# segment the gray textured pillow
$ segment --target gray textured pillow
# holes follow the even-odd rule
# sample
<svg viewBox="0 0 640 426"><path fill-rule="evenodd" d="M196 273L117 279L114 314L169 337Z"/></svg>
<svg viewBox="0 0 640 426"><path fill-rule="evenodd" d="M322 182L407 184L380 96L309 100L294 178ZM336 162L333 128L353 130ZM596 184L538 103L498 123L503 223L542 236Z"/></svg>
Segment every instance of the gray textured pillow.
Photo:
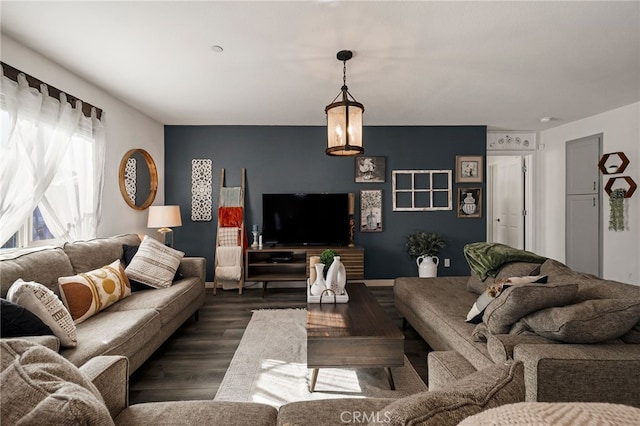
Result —
<svg viewBox="0 0 640 426"><path fill-rule="evenodd" d="M165 288L172 285L174 277L179 266L184 253L166 246L158 241L145 235L143 240L139 247L137 252L125 270L125 272L128 278L155 288Z"/></svg>
<svg viewBox="0 0 640 426"><path fill-rule="evenodd" d="M578 284L549 284L543 285L532 283L513 285L505 290L487 306L484 313L483 320L492 334L507 334L512 326L521 318L533 312L550 307L563 306L574 302L578 288Z"/></svg>
<svg viewBox="0 0 640 426"><path fill-rule="evenodd" d="M539 335L547 338L569 343L596 343L620 337L629 331L640 319L640 300L612 299L599 299L586 301L568 306L550 308L539 311L526 316L522 319L522 323L529 329Z"/></svg>
<svg viewBox="0 0 640 426"><path fill-rule="evenodd" d="M429 425L455 425L467 417L488 409L506 404L525 401L524 368L522 362L510 362L492 366L476 372L436 391L423 392L396 400L378 412L376 418L379 424L400 426L412 424Z"/></svg>
<svg viewBox="0 0 640 426"><path fill-rule="evenodd" d="M114 425L110 414L99 392L92 383L81 374L77 367L56 353L45 347L19 339L8 339L0 342L2 376L2 400L0 415L3 424L55 425Z"/></svg>
<svg viewBox="0 0 640 426"><path fill-rule="evenodd" d="M540 268L540 264L527 262L511 262L503 265L495 278L498 279L502 279L511 277L526 276L538 275ZM467 291L478 294L482 294L484 292L488 285L492 283L492 279L489 278L482 282L479 277L472 271L469 279L467 282Z"/></svg>

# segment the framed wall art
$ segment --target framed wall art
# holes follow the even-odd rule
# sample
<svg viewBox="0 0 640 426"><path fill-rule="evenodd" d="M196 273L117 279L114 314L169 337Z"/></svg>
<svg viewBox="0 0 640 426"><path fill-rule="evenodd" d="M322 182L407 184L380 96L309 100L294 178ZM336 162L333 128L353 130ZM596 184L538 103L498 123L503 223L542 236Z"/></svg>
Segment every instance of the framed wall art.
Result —
<svg viewBox="0 0 640 426"><path fill-rule="evenodd" d="M483 183L483 156L456 156L456 183Z"/></svg>
<svg viewBox="0 0 640 426"><path fill-rule="evenodd" d="M452 170L392 170L393 211L424 211L453 210L452 203Z"/></svg>
<svg viewBox="0 0 640 426"><path fill-rule="evenodd" d="M482 218L482 188L468 188L458 187L457 218Z"/></svg>
<svg viewBox="0 0 640 426"><path fill-rule="evenodd" d="M355 159L355 183L384 183L386 174L386 157L382 156L357 156Z"/></svg>
<svg viewBox="0 0 640 426"><path fill-rule="evenodd" d="M360 232L382 232L382 192L381 188L376 190L360 190Z"/></svg>

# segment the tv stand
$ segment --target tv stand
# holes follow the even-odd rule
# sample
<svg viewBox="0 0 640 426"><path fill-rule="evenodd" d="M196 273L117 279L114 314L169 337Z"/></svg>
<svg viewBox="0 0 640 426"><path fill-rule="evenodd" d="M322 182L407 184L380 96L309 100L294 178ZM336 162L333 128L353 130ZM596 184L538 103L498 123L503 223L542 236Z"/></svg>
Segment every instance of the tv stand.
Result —
<svg viewBox="0 0 640 426"><path fill-rule="evenodd" d="M245 281L263 281L263 298L269 281L305 281L309 275L309 257L318 256L326 249L333 249L341 258L341 262L344 264L348 280L364 280L364 248L358 247L301 246L297 247L282 247L255 249L257 248L248 248L245 253Z"/></svg>

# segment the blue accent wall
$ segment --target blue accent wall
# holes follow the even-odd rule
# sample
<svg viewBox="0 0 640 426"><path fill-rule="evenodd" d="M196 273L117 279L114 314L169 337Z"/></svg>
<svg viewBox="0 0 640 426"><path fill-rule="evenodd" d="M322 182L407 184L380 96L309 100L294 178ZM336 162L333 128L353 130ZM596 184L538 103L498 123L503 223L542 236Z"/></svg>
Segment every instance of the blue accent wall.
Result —
<svg viewBox="0 0 640 426"><path fill-rule="evenodd" d="M442 233L448 246L440 251L441 264L438 269L439 275L468 275L469 269L462 253L466 243L486 240L486 197L485 184L455 184L456 155L486 155L486 126L387 126L365 127L363 131L365 156L386 156L386 183L354 183L355 158L328 157L324 152L326 145L326 128L322 126L165 126L165 204L180 204L184 226L174 229L174 247L186 252L188 256L203 256L207 258L207 280L213 281L213 256L215 243L220 170L225 167L226 186L240 186L241 168L246 168L245 220L250 234L252 224L262 224L262 193L326 192L354 192L356 196L356 245L365 247L365 279L390 279L402 276L417 276L416 263L406 254L406 236L418 229ZM453 169L453 210L426 212L393 212L391 170L412 170ZM209 222L191 222L191 159L211 159L213 163L213 220ZM360 189L383 189L383 232L359 233L359 193ZM456 218L457 187L479 187L483 189L482 218ZM451 268L444 268L443 258L451 258Z"/></svg>

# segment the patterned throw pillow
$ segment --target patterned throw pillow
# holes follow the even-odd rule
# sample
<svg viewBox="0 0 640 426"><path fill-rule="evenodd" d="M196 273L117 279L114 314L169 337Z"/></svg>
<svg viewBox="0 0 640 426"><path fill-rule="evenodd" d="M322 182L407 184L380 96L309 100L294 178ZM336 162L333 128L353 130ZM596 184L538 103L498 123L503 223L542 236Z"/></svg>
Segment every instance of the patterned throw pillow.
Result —
<svg viewBox="0 0 640 426"><path fill-rule="evenodd" d="M155 288L163 288L171 286L172 282L184 253L166 246L155 239L145 236L137 252L125 270L125 272L129 279L133 279L139 282Z"/></svg>
<svg viewBox="0 0 640 426"><path fill-rule="evenodd" d="M54 333L63 347L75 347L77 343L76 327L71 316L60 299L49 289L43 285L35 282L26 282L21 279L17 279L7 292L7 300L13 303L23 306L43 321Z"/></svg>
<svg viewBox="0 0 640 426"><path fill-rule="evenodd" d="M218 246L239 246L239 228L235 227L220 227L218 230Z"/></svg>
<svg viewBox="0 0 640 426"><path fill-rule="evenodd" d="M130 284L119 259L108 265L89 272L67 277L59 277L58 282L62 299L75 323L79 324L109 306L131 294Z"/></svg>

